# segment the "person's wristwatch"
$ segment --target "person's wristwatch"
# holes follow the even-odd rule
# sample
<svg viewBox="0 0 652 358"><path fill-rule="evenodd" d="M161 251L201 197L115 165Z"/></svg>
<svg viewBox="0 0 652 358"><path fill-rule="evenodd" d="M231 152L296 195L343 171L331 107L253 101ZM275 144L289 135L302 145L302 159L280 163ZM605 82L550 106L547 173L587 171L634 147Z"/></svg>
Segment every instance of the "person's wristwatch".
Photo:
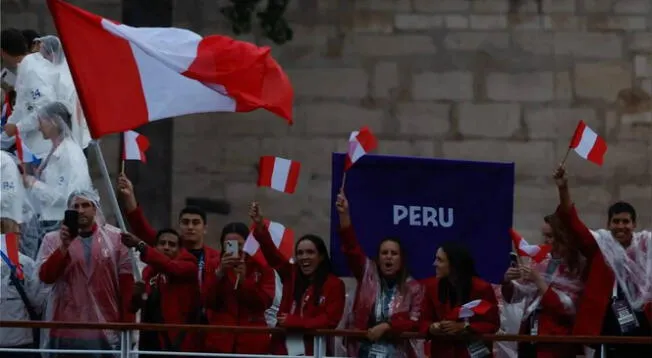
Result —
<svg viewBox="0 0 652 358"><path fill-rule="evenodd" d="M142 254L143 253L147 250L146 249L147 246L145 242L141 241L136 246L136 250Z"/></svg>

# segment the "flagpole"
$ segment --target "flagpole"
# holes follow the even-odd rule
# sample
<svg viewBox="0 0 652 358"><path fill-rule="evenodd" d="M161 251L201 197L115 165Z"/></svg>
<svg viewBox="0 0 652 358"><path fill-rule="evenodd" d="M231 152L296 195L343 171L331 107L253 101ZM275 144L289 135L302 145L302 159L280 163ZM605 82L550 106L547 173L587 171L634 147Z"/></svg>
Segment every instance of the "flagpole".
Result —
<svg viewBox="0 0 652 358"><path fill-rule="evenodd" d="M97 159L100 165L100 170L106 186L114 213L120 229L124 232L127 232L126 225L114 190L106 163L101 150L99 139L91 141L91 144L94 148L96 153ZM129 252L132 263L132 270L136 281L141 281L142 279L137 263L132 250L130 248Z"/></svg>

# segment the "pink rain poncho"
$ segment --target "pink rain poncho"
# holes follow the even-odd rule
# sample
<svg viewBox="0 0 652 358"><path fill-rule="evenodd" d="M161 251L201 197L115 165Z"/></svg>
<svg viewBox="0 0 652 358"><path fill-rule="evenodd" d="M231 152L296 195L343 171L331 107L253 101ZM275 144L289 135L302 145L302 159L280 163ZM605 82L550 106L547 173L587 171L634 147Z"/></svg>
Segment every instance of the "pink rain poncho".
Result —
<svg viewBox="0 0 652 358"><path fill-rule="evenodd" d="M85 237L79 236L74 239L65 254L60 250L61 241L58 231L48 233L44 238L38 254L39 276L43 282L52 286L50 295L46 302L44 321L55 321L101 323L114 322L133 322L133 316L128 310L133 288L132 264L128 249L121 242L120 229L106 224L100 208L98 195L89 191L71 193L67 206L72 208L75 201L81 198L92 202L96 209L95 222L91 236ZM41 347L52 347L74 349L100 349L117 348L119 344L119 335L113 331L53 329L42 333Z"/></svg>
<svg viewBox="0 0 652 358"><path fill-rule="evenodd" d="M350 329L358 329L365 330L369 328L370 316L378 320L378 316L385 316L380 314L383 309L379 303L388 300L389 306L387 317L396 333L404 331L417 331L424 291L420 283L410 278L406 281L403 293L397 287L388 298L385 294L381 284L382 280L375 262L367 257L358 243L353 228L349 227L340 231L340 236L342 240L342 250L346 256L348 264L354 275L358 284L354 303L351 310L347 310L343 317L343 326ZM397 340L398 344L379 343L387 346L387 358L424 357L424 340L414 339L410 340ZM357 340L345 341L347 356L358 357L361 343Z"/></svg>

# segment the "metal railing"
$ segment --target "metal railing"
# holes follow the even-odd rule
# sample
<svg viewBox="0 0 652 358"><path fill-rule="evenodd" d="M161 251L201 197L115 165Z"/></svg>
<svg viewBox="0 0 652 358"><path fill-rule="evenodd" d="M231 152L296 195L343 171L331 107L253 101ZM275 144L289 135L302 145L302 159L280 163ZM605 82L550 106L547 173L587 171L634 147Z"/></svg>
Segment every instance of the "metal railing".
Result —
<svg viewBox="0 0 652 358"><path fill-rule="evenodd" d="M285 333L284 329L280 328L229 326L129 323L83 323L61 322L23 321L0 321L0 327L5 328L75 329L98 330L108 330L120 332L120 350L64 350L36 348L0 348L0 352L15 353L46 353L118 355L122 358L129 358L135 356L162 355L166 356L229 357L245 357L249 358L262 357L270 358L279 357L287 358L296 356L262 355L248 354L163 351L142 351L132 348L131 331L156 331L179 330L202 332L210 331L227 332L235 334L252 333ZM479 340L487 342L507 341L516 342L561 343L589 345L618 344L652 344L652 337L593 336L541 336L498 334L491 335L461 336L438 335L430 338L437 340ZM303 331L304 334L314 336L314 358L333 358L326 356L326 346L328 337L366 338L367 331L320 329ZM406 339L426 339L425 335L417 333L402 333L399 338ZM297 356L297 358L306 358L311 356Z"/></svg>

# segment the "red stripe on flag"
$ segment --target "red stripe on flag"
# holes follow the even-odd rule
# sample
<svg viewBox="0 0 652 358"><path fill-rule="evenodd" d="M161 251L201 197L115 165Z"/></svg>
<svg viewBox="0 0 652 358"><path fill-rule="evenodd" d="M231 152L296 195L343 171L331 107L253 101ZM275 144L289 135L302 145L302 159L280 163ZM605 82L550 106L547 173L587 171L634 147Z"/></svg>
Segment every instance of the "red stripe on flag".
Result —
<svg viewBox="0 0 652 358"><path fill-rule="evenodd" d="M579 145L581 141L583 133L586 128L586 125L584 121L580 120L572 138L570 145L570 148L577 148Z"/></svg>
<svg viewBox="0 0 652 358"><path fill-rule="evenodd" d="M20 133L17 128L16 130L15 138L16 152L17 156L20 163L24 163L24 154L22 140Z"/></svg>
<svg viewBox="0 0 652 358"><path fill-rule="evenodd" d="M300 162L294 161L292 159L291 163L286 184L285 191L286 193L290 193L290 194L295 192L298 181L300 169Z"/></svg>
<svg viewBox="0 0 652 358"><path fill-rule="evenodd" d="M604 161L604 156L607 150L607 146L606 142L602 137L598 135L594 144L588 156L588 160L597 164L602 165Z"/></svg>
<svg viewBox="0 0 652 358"><path fill-rule="evenodd" d="M271 156L261 156L259 163L259 175L257 185L262 186L270 187L272 183L272 179L275 162L275 157Z"/></svg>
<svg viewBox="0 0 652 358"><path fill-rule="evenodd" d="M132 129L150 122L145 98L140 80L140 74L131 47L127 41L111 34L102 27L102 18L60 0L48 0L48 5L61 41L91 134L96 139L106 134L122 132Z"/></svg>

